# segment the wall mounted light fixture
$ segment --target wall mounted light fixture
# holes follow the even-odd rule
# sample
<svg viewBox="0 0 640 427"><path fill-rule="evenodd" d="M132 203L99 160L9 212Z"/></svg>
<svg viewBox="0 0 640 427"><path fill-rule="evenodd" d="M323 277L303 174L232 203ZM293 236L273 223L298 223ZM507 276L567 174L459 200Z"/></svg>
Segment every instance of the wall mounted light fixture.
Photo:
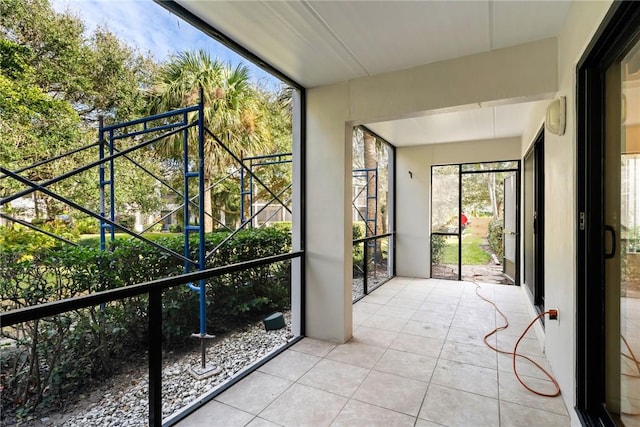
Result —
<svg viewBox="0 0 640 427"><path fill-rule="evenodd" d="M553 134L561 136L564 135L566 127L566 96L562 96L554 100L547 106L545 124L548 131Z"/></svg>

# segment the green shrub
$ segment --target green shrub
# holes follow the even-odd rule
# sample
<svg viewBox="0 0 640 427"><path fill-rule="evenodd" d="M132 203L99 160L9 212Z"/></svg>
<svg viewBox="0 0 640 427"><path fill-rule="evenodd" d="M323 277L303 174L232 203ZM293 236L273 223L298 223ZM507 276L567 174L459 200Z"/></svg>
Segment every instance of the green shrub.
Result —
<svg viewBox="0 0 640 427"><path fill-rule="evenodd" d="M354 244L352 249L353 253L353 257L352 261L353 263L352 269L353 267L353 273L354 277L359 277L363 275L364 269L364 264L363 266L364 258L364 245L361 241L360 243Z"/></svg>
<svg viewBox="0 0 640 427"><path fill-rule="evenodd" d="M504 256L503 229L503 221L500 219L493 221L489 223L488 228L488 234L487 238L488 240L489 246L498 258L498 259L502 259Z"/></svg>
<svg viewBox="0 0 640 427"><path fill-rule="evenodd" d="M440 264L442 261L445 248L446 242L445 236L439 235L432 235L431 240L431 264Z"/></svg>
<svg viewBox="0 0 640 427"><path fill-rule="evenodd" d="M279 221L281 222L277 222L273 223L272 227L277 230L280 231L290 233L292 232L292 222L290 221Z"/></svg>
<svg viewBox="0 0 640 427"><path fill-rule="evenodd" d="M8 407L20 408L26 413L41 405L59 404L91 381L103 380L114 373L122 360L139 356L146 347L148 339L147 295L143 295L3 329L2 335L13 340L12 350L1 353L0 397L4 409ZM3 303L1 310L10 310L180 274L184 271L183 261L140 240L115 239L107 252L90 246L43 247L26 256L20 246L0 247L0 293ZM256 320L275 310L286 310L290 303L290 261L286 261L237 273L224 275L207 281L207 332L215 333L229 330L249 320ZM197 344L190 335L198 330L198 294L183 284L163 291L163 347L169 350ZM206 267L221 266L288 252L291 246L290 234L273 228L242 231L221 246L217 252L207 260ZM153 236L158 243L179 254L183 254L183 236L164 233L163 237ZM206 252L210 251L230 235L228 231L206 234ZM198 259L198 241L195 235L190 238L191 259Z"/></svg>
<svg viewBox="0 0 640 427"><path fill-rule="evenodd" d="M80 237L77 242L80 246L99 248L100 237L95 235L87 236L86 235ZM153 241L161 240L168 237L172 237L178 235L182 238L182 234L162 232L145 232L142 236L147 239ZM135 238L128 234L124 233L115 233L115 241L125 241L134 240ZM107 246L111 245L110 241L110 237L109 233L106 233L106 238Z"/></svg>
<svg viewBox="0 0 640 427"><path fill-rule="evenodd" d="M18 224L11 226L4 226L0 227L0 248L18 250L26 254L32 254L42 249L60 247L67 244L60 240ZM73 225L57 219L48 221L34 219L35 223L32 224L55 235L74 242L78 239L79 235L78 231Z"/></svg>
<svg viewBox="0 0 640 427"><path fill-rule="evenodd" d="M353 240L364 238L366 234L366 226L364 222L362 221L354 221L352 225L353 233L352 231L353 237L352 235Z"/></svg>
<svg viewBox="0 0 640 427"><path fill-rule="evenodd" d="M75 219L74 222L78 230L79 234L95 234L99 233L100 223L98 219L90 217Z"/></svg>

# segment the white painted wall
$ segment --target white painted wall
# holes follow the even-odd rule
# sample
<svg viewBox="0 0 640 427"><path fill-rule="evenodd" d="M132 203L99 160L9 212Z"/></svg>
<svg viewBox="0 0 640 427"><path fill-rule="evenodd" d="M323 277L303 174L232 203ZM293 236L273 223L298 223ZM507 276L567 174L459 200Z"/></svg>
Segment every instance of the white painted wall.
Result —
<svg viewBox="0 0 640 427"><path fill-rule="evenodd" d="M429 246L430 226L430 180L431 166L454 163L467 163L491 161L516 160L520 158L520 138L506 138L504 139L462 142L457 143L414 146L396 149L397 180L396 193L397 200L396 219L396 272L400 276L429 278L430 264L430 250Z"/></svg>
<svg viewBox="0 0 640 427"><path fill-rule="evenodd" d="M540 41L426 65L405 70L392 72L354 80L350 82L350 119L358 123L374 122L421 115L425 111L435 110L507 99L518 99L551 95L557 90L557 77L556 70L557 52L555 38Z"/></svg>
<svg viewBox="0 0 640 427"><path fill-rule="evenodd" d="M562 395L572 418L572 425L581 425L573 409L575 403L576 315L576 226L577 222L576 203L576 93L576 66L610 6L610 1L573 2L572 6L563 30L558 39L558 95L567 96L567 129L564 137L545 133L545 237L545 297L546 307L559 309L559 322L547 321L545 333L545 350L554 374L562 390ZM544 112L540 112L531 118L531 125L522 140L523 153L532 142L538 128L544 117Z"/></svg>

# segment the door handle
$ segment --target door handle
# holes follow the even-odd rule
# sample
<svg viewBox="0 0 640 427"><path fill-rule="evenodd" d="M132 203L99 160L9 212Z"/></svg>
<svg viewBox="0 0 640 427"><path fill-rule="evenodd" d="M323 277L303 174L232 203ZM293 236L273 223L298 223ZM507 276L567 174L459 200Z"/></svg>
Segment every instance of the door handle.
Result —
<svg viewBox="0 0 640 427"><path fill-rule="evenodd" d="M611 238L612 242L611 251L608 253L605 252L604 257L606 259L611 259L615 257L616 253L617 242L615 229L612 226L608 225L604 225L604 230L609 232L611 234Z"/></svg>

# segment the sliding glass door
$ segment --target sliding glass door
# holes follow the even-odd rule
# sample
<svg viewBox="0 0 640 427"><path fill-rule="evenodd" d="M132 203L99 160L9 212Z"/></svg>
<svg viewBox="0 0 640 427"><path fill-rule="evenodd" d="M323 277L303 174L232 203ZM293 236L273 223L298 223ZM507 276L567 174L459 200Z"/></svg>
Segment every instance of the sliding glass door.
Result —
<svg viewBox="0 0 640 427"><path fill-rule="evenodd" d="M604 210L605 252L604 257L605 277L605 321L606 327L605 350L605 399L607 408L620 424L625 426L640 425L640 180L640 40L626 54L608 68L605 75L605 117Z"/></svg>

